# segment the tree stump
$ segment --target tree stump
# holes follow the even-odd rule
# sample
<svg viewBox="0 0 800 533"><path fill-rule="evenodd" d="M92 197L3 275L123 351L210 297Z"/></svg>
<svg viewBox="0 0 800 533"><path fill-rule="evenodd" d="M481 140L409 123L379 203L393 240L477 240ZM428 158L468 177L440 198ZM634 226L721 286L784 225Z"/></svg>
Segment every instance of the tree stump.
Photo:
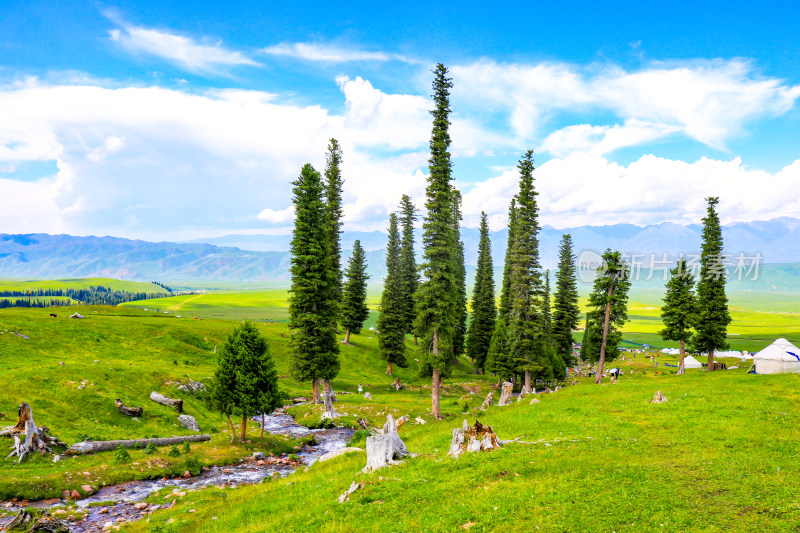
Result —
<svg viewBox="0 0 800 533"><path fill-rule="evenodd" d="M513 387L513 384L510 382L504 382L502 386L501 396L497 405L502 406L509 405Z"/></svg>
<svg viewBox="0 0 800 533"><path fill-rule="evenodd" d="M405 415L396 420L396 428L399 430L405 423L409 421L409 417Z"/></svg>
<svg viewBox="0 0 800 533"><path fill-rule="evenodd" d="M22 402L18 409L18 420L16 425L7 427L0 429L0 436L11 436L14 440L14 445L11 452L7 457L17 456L19 463L29 453L33 451L43 454L54 451L49 446L61 446L68 447L66 443L61 442L58 438L49 436L47 427L37 427L34 421L32 411L28 403ZM24 443L22 440L22 434L25 438Z"/></svg>
<svg viewBox="0 0 800 533"><path fill-rule="evenodd" d="M408 454L407 448L398 435L395 421L390 413L383 428L383 435L366 437L367 464L362 471L366 473L392 464L396 464L397 460L402 458Z"/></svg>
<svg viewBox="0 0 800 533"><path fill-rule="evenodd" d="M47 512L39 509L27 510L30 508L24 508L6 527L8 531L21 530L28 532L42 531L51 533L71 531L71 526L69 522L57 519L52 516Z"/></svg>
<svg viewBox="0 0 800 533"><path fill-rule="evenodd" d="M397 392L406 387L401 383L401 382L400 378L398 377L392 384L395 388Z"/></svg>
<svg viewBox="0 0 800 533"><path fill-rule="evenodd" d="M461 428L454 429L448 456L456 458L460 457L463 453L467 452L490 451L501 446L500 442L492 428L481 424L476 420L474 427L470 427L467 421L464 420Z"/></svg>
<svg viewBox="0 0 800 533"><path fill-rule="evenodd" d="M519 402L526 396L532 392L530 388L526 386L523 386L518 397L517 398L517 402Z"/></svg>
<svg viewBox="0 0 800 533"><path fill-rule="evenodd" d="M150 394L150 399L155 402L172 408L176 409L179 413L183 411L183 399L175 399L169 398L154 391Z"/></svg>
<svg viewBox="0 0 800 533"><path fill-rule="evenodd" d="M121 414L132 417L141 417L143 413L143 407L129 407L125 406L123 402L119 398L115 399L115 404Z"/></svg>
<svg viewBox="0 0 800 533"><path fill-rule="evenodd" d="M487 396L481 406L480 409L485 411L489 406L494 405L493 395L494 393L492 390Z"/></svg>
<svg viewBox="0 0 800 533"><path fill-rule="evenodd" d="M666 397L660 392L662 391L657 391L655 394L653 399L649 400L649 403L654 403L658 404L667 402L668 401Z"/></svg>
<svg viewBox="0 0 800 533"><path fill-rule="evenodd" d="M334 419L337 415L333 409L331 392L332 394L332 388L329 380L322 380L323 390L324 412L321 418L327 418Z"/></svg>

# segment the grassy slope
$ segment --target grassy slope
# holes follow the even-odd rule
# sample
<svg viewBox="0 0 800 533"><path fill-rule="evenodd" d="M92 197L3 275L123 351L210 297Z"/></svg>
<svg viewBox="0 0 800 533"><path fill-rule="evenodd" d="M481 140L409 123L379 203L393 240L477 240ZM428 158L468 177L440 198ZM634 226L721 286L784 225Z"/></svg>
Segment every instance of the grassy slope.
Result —
<svg viewBox="0 0 800 533"><path fill-rule="evenodd" d="M50 280L14 280L0 279L0 291L13 290L63 289L87 289L91 286L100 286L109 287L114 290L119 290L131 292L144 292L150 294L168 294L168 291L162 287L149 282L126 281L108 278L76 278L72 279Z"/></svg>

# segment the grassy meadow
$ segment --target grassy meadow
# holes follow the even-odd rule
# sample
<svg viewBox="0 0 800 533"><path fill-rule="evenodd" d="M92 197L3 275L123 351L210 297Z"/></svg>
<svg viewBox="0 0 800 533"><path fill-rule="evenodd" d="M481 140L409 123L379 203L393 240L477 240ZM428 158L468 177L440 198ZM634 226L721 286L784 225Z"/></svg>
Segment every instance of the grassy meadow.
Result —
<svg viewBox="0 0 800 533"><path fill-rule="evenodd" d="M489 454L469 454L457 460L446 457L452 430L467 418L471 423L495 378L475 375L464 357L446 379L441 402L444 420L430 420L430 383L416 374L417 349L407 340L409 368L395 368L394 374L409 388L396 392L379 356L377 335L366 329L341 350L342 371L332 384L338 395L338 423L354 426L359 418L381 426L387 413L425 419L425 426L409 422L399 431L411 451L419 455L396 467L360 475L366 457L362 451L296 471L290 477L241 488L211 488L189 493L171 509L156 511L149 519L123 527L131 531L399 531L496 531L569 530L592 531L769 531L793 530L800 521L800 501L792 487L800 469L795 445L800 434L800 375L758 376L746 374L747 364L726 372L689 371L686 376L674 376L676 357L658 355L659 367L641 357L619 363L625 373L616 385L595 386L586 378L553 394L540 395L541 404L524 401L505 407L494 406L477 418L493 427L501 439L521 439ZM165 448L150 457L133 449L131 463L117 463L112 451L55 462L37 455L21 463L0 457L0 499L56 497L83 484L110 484L125 480L178 475L191 466L231 463L255 451L290 452L298 443L273 434L260 439L254 426L247 435L252 444L231 444L227 420L206 408L201 399L175 388L183 380L209 381L216 362L214 350L241 319L252 319L269 341L287 397L309 396L311 384L295 382L289 374L291 334L286 325L286 289L227 290L138 302L117 306L70 307L87 317L76 321L53 309L0 309L0 413L0 426L14 424L17 404L28 401L38 424L70 444L88 436L98 440L189 434L177 424L175 411L148 400L151 391L184 399L185 412L195 417L211 442L192 444L189 456L169 457ZM760 295L750 305L745 297L732 296L731 344L736 349L758 350L779 336L800 343L797 300ZM625 339L671 347L657 337L659 300L633 297ZM321 422L321 406L303 405L291 409L298 420L313 427ZM118 414L113 399L146 409L139 421ZM343 505L335 500L355 480L366 484ZM660 405L647 403L659 389L670 401ZM373 400L354 393L361 382ZM372 322L377 296L371 293Z"/></svg>

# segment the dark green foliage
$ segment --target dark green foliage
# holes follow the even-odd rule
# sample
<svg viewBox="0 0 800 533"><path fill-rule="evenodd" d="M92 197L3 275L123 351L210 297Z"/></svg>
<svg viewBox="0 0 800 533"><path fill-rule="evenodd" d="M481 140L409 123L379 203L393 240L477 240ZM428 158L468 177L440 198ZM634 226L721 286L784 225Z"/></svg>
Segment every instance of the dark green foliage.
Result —
<svg viewBox="0 0 800 533"><path fill-rule="evenodd" d="M130 461L131 457L129 453L126 448L122 445L118 445L115 450L114 457L115 455L115 461L119 463L126 463Z"/></svg>
<svg viewBox="0 0 800 533"><path fill-rule="evenodd" d="M346 275L346 281L343 289L341 315L341 323L344 328L353 333L358 334L369 314L369 310L366 304L367 288L367 280L369 276L366 272L367 266L365 253L358 239L354 243L352 254L349 260Z"/></svg>
<svg viewBox="0 0 800 533"><path fill-rule="evenodd" d="M556 274L556 289L554 297L554 307L552 336L557 352L567 364L575 364L572 354L572 331L576 329L578 325L580 313L578 302L579 298L577 286L577 277L571 235L566 233L562 238L560 248L558 270Z"/></svg>
<svg viewBox="0 0 800 533"><path fill-rule="evenodd" d="M328 211L323 199L323 189L320 176L311 165L306 164L297 180L293 184L294 202L296 214L295 226L291 246L291 287L289 297L289 327L294 331L292 338L293 351L292 372L295 378L302 381L320 379L333 379L338 373L340 366L338 357L339 347L335 337L335 330L338 313L335 273L332 263Z"/></svg>
<svg viewBox="0 0 800 533"><path fill-rule="evenodd" d="M181 453L177 445L173 444L168 454L171 457L180 457Z"/></svg>
<svg viewBox="0 0 800 533"><path fill-rule="evenodd" d="M460 192L454 188L453 191L453 228L456 245L455 262L456 260L455 273L457 289L456 316L456 321L453 342L453 352L455 359L464 353L465 347L467 324L467 314L466 271L464 257L464 245L460 238L461 206L462 197Z"/></svg>
<svg viewBox="0 0 800 533"><path fill-rule="evenodd" d="M551 362L544 352L544 345L548 342L544 331L543 291L538 246L538 210L533 179L533 151L528 150L518 164L520 175L520 188L517 197L517 209L513 243L510 256L511 263L510 278L510 314L508 328L511 341L511 351L520 371L525 372L525 384L529 386L531 377L547 379L552 375Z"/></svg>
<svg viewBox="0 0 800 533"><path fill-rule="evenodd" d="M156 452L156 446L152 443L148 443L146 447L144 448L143 453L150 455Z"/></svg>
<svg viewBox="0 0 800 533"><path fill-rule="evenodd" d="M551 338L552 330L552 311L550 294L551 290L550 283L549 270L545 270L545 281L542 300L543 316L543 330L545 335L549 338Z"/></svg>
<svg viewBox="0 0 800 533"><path fill-rule="evenodd" d="M408 195L403 195L400 204L400 211L399 222L402 229L400 260L400 280L402 292L400 298L402 305L406 333L412 333L415 316L414 296L419 283L419 277L414 250L414 223L417 219L416 210Z"/></svg>
<svg viewBox="0 0 800 533"><path fill-rule="evenodd" d="M592 292L589 297L586 329L581 349L581 355L582 359L594 362L599 360L605 316L605 312L607 301L611 303L609 319L609 327L606 342L605 361L613 361L618 355L618 345L622 337L621 329L627 320L627 310L628 294L631 284L628 266L622 261L620 252L608 249L603 255L604 264L597 272ZM609 288L613 285L610 301L608 297Z"/></svg>
<svg viewBox="0 0 800 533"><path fill-rule="evenodd" d="M377 328L380 334L378 339L381 356L388 362L403 367L407 366L405 355L405 321L406 317L403 299L403 290L401 274L401 255L396 213L390 214L389 235L386 260L387 275L384 281L384 288L382 293Z"/></svg>
<svg viewBox="0 0 800 533"><path fill-rule="evenodd" d="M343 213L342 198L343 180L341 176L342 151L337 139L331 138L326 156L325 181L325 193L328 218L330 226L329 228L330 250L334 282L334 292L336 300L342 302L342 282L340 237L342 224L341 220Z"/></svg>
<svg viewBox="0 0 800 533"><path fill-rule="evenodd" d="M688 270L685 259L679 258L676 267L670 270L670 279L666 285L666 291L660 317L665 326L659 333L664 340L679 341L689 341L692 336L692 330L696 325L697 321L696 308L696 302L694 292L694 278Z"/></svg>
<svg viewBox="0 0 800 533"><path fill-rule="evenodd" d="M692 340L693 349L698 352L723 350L728 348L727 335L727 327L731 321L725 290L726 273L723 263L723 241L720 223L715 207L719 201L718 197L708 197L707 216L703 220L700 276L697 285L697 311L698 319L696 332Z"/></svg>
<svg viewBox="0 0 800 533"><path fill-rule="evenodd" d="M451 182L452 165L450 155L449 116L450 112L449 95L452 82L447 76L447 70L441 63L435 68L434 93L433 127L430 142L430 151L428 184L426 188L426 206L427 212L423 225L423 261L421 267L423 279L418 288L415 298L416 309L415 330L421 337L421 366L428 365L437 371L445 370L452 359L452 349L458 315L457 243L453 226L453 198Z"/></svg>
<svg viewBox="0 0 800 533"><path fill-rule="evenodd" d="M516 198L512 198L509 207L508 239L503 272L499 312L499 316L503 318L507 324L510 317L511 305L510 291L511 289L511 264L512 266L511 256L514 240L514 234L516 226L517 213Z"/></svg>
<svg viewBox="0 0 800 533"><path fill-rule="evenodd" d="M182 447L182 451L185 455L186 454L190 453L191 449L190 444L189 442L184 442Z"/></svg>
<svg viewBox="0 0 800 533"><path fill-rule="evenodd" d="M480 237L478 252L477 268L472 301L472 318L469 325L467 341L467 354L474 362L476 370L484 369L493 333L495 328L497 313L495 302L493 270L489 232L486 214L481 212Z"/></svg>
<svg viewBox="0 0 800 533"><path fill-rule="evenodd" d="M249 417L262 413L270 413L280 406L282 398L278 388L278 377L274 362L269 352L267 340L250 321L236 327L229 335L218 353L218 364L210 390L209 401L213 408L224 415L239 414Z"/></svg>
<svg viewBox="0 0 800 533"><path fill-rule="evenodd" d="M504 317L500 316L497 321L491 338L490 345L487 356L486 369L504 380L511 380L516 374L516 364L511 355L511 350L507 328Z"/></svg>

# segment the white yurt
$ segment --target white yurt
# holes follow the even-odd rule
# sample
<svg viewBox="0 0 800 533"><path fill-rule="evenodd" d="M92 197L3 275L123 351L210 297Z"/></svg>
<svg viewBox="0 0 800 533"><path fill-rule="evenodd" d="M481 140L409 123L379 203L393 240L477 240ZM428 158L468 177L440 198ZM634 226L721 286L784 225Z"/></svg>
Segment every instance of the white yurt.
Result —
<svg viewBox="0 0 800 533"><path fill-rule="evenodd" d="M755 371L758 374L800 373L800 349L784 338L779 338L767 347L753 355Z"/></svg>
<svg viewBox="0 0 800 533"><path fill-rule="evenodd" d="M698 369L702 368L702 364L695 358L691 355L687 354L684 358L684 369Z"/></svg>

